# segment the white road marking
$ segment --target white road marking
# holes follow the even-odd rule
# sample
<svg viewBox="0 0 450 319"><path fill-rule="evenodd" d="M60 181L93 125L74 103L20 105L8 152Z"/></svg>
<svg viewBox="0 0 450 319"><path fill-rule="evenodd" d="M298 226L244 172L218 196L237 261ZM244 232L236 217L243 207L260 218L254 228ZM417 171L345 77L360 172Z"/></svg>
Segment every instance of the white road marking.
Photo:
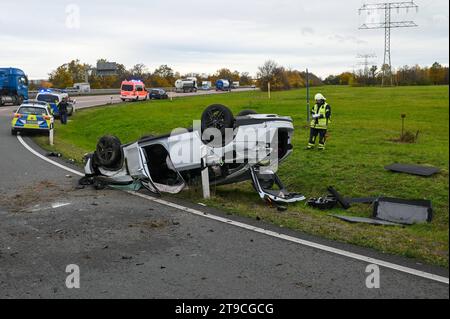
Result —
<svg viewBox="0 0 450 319"><path fill-rule="evenodd" d="M46 211L44 210L54 209L71 205L71 203L54 203L49 206L40 207L40 205L36 205L32 210L31 208L31 212Z"/></svg>
<svg viewBox="0 0 450 319"><path fill-rule="evenodd" d="M17 138L19 141L25 148L38 157L49 163L59 167L60 168L79 176L83 177L85 175L75 170L67 167L63 165L49 159L43 155L36 151L27 144L19 134L17 137Z"/></svg>
<svg viewBox="0 0 450 319"><path fill-rule="evenodd" d="M277 238L334 254L365 262L369 264L375 264L390 269L442 283L449 285L449 278L429 273L415 269L395 264L381 260L354 253L320 244L264 229L243 223L206 213L187 207L139 193L130 191L125 191L129 194L143 198L159 204L173 208L206 218L258 233ZM67 167L47 158L33 149L18 135L17 137L20 143L28 150L35 155L49 163L79 176L84 176L84 174L80 172Z"/></svg>

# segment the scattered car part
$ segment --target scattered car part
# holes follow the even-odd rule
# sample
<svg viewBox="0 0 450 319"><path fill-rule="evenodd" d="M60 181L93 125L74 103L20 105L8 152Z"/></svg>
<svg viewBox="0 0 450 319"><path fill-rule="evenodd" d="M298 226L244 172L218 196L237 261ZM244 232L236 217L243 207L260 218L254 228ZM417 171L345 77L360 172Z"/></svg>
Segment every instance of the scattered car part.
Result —
<svg viewBox="0 0 450 319"><path fill-rule="evenodd" d="M85 177L80 178L78 182L78 184L82 186L86 186L93 185L94 183L94 178L90 177L83 176Z"/></svg>
<svg viewBox="0 0 450 319"><path fill-rule="evenodd" d="M349 216L335 215L329 215L331 216L347 222L354 223L362 223L375 225L390 226L402 226L399 224L390 222L371 218L353 217Z"/></svg>
<svg viewBox="0 0 450 319"><path fill-rule="evenodd" d="M377 197L368 197L366 198L346 198L346 201L351 204L355 203L368 204L372 204L379 198Z"/></svg>
<svg viewBox="0 0 450 319"><path fill-rule="evenodd" d="M286 204L298 202L306 199L304 196L297 193L292 193L288 191L279 178L278 175L272 172L266 172L262 173L258 167L250 167L251 176L252 178L254 187L262 199L264 199L270 203L276 203L279 208L281 202ZM274 184L279 188L276 190L264 187L262 182L269 177L274 181Z"/></svg>
<svg viewBox="0 0 450 319"><path fill-rule="evenodd" d="M374 203L373 217L379 219L391 222L409 225L420 223L431 222L433 217L432 203L428 200L408 200L392 198L380 198Z"/></svg>
<svg viewBox="0 0 450 319"><path fill-rule="evenodd" d="M309 199L307 203L308 206L322 210L328 210L332 209L336 206L338 202L336 198L333 196L326 196L328 197L313 198Z"/></svg>
<svg viewBox="0 0 450 319"><path fill-rule="evenodd" d="M335 197L337 201L341 204L343 208L347 210L348 209L351 207L350 203L339 193L337 191L334 187L330 186L329 188L328 186L328 191Z"/></svg>
<svg viewBox="0 0 450 319"><path fill-rule="evenodd" d="M391 171L401 173L405 173L413 175L428 177L429 177L440 172L440 169L435 167L429 166L414 165L406 164L400 164L396 163L385 167L385 169Z"/></svg>
<svg viewBox="0 0 450 319"><path fill-rule="evenodd" d="M61 153L51 152L46 155L49 157L62 157L62 154Z"/></svg>
<svg viewBox="0 0 450 319"><path fill-rule="evenodd" d="M270 166L273 158L280 164L292 153L291 139L294 131L292 118L269 114L257 114L234 118L233 113L225 106L217 104L209 106L202 115L201 128L179 131L170 135L144 138L122 146L116 137L106 136L100 139L95 152L85 156L85 176L94 178L95 183L111 185L127 185L138 181L148 190L157 195L164 193L179 193L190 182L198 181L205 168L209 170L209 185L224 185L251 180L255 189L261 198L279 205L302 201L306 198L300 194L288 192ZM233 129L232 139L224 143L209 143L203 139L203 132L209 128L217 128L223 134L227 128ZM250 144L248 140L248 130L261 131ZM274 152L273 145L278 145ZM187 148L188 152L179 151ZM278 189L273 189L276 184Z"/></svg>

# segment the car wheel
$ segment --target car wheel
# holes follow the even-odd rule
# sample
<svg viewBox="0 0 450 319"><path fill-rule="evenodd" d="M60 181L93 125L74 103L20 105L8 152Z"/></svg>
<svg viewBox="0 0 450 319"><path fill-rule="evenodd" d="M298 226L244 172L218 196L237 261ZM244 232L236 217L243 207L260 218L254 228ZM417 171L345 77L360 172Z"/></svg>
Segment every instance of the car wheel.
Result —
<svg viewBox="0 0 450 319"><path fill-rule="evenodd" d="M17 134L17 130L13 129L11 129L11 135L16 136Z"/></svg>
<svg viewBox="0 0 450 319"><path fill-rule="evenodd" d="M238 115L239 117L242 116L252 115L259 114L256 111L252 110L245 110L241 111Z"/></svg>
<svg viewBox="0 0 450 319"><path fill-rule="evenodd" d="M234 128L234 124L235 120L233 115L230 109L223 105L219 104L213 104L205 109L202 115L201 122L202 133L208 129L213 128L219 130L222 136L223 143L220 145L216 144L217 147L226 145L229 141L224 140L226 129ZM214 142L210 138L203 141L209 143Z"/></svg>
<svg viewBox="0 0 450 319"><path fill-rule="evenodd" d="M119 162L121 162L122 157L121 142L117 137L113 136L104 136L98 141L96 150L94 154L95 156L95 161L100 165L106 168L113 168L117 167Z"/></svg>

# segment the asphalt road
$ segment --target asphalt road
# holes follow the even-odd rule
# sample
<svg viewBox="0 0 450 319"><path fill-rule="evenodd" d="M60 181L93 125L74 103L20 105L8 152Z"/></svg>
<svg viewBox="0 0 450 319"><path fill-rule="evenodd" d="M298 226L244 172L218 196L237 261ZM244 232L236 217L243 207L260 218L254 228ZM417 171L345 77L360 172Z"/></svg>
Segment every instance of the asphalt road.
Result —
<svg viewBox="0 0 450 319"><path fill-rule="evenodd" d="M16 138L10 135L9 122L13 107L0 108L0 175L0 298L369 298L449 298L448 285L394 270L381 267L381 289L368 289L365 284L367 263L240 228L169 207L116 190L76 189L77 177L38 158L23 147ZM196 205L187 204L205 212L227 217L248 224L411 267L448 277L448 270L419 264L411 260L381 254L373 251L314 238L252 220L227 216L221 212ZM80 289L66 289L66 267L69 263L80 266ZM34 146L28 137L24 140Z"/></svg>

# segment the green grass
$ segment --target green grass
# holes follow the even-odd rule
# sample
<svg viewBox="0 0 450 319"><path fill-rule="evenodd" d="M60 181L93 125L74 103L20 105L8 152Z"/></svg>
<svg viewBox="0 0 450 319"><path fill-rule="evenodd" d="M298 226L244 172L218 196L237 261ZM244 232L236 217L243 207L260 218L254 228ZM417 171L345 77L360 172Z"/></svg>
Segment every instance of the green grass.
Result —
<svg viewBox="0 0 450 319"><path fill-rule="evenodd" d="M330 217L328 213L344 213L338 209L332 212L323 212L312 209L301 203L290 206L288 212L280 213L266 206L258 197L249 183L213 188L214 198L206 203L230 213L264 220L285 227L336 240L373 248L385 252L416 258L425 262L448 267L449 243L448 203L449 129L449 87L354 88L329 86L313 89L313 94L319 91L326 95L333 108L333 116L326 153L304 151L309 133L306 127L305 90L298 90L273 93L270 101L263 92L249 92L185 98L167 101L132 103L78 111L67 127L56 126L55 148L66 156L80 161L83 154L94 150L98 138L105 134L116 134L123 143L133 141L144 135L167 133L174 128L192 126L192 119L199 119L204 108L210 104L219 103L227 105L236 113L243 109L253 109L261 113L273 113L292 116L296 129L293 141L295 149L293 154L281 167L279 174L289 189L304 193L308 198L325 195L327 186L334 185L344 196L361 197L382 195L410 199L431 199L435 212L433 223L406 227L381 227L358 224L348 224ZM394 162L428 164L442 168L442 173L431 178L425 178L387 172L383 167ZM413 132L420 131L419 141L415 144L401 144L390 141L400 136L402 112L407 114L406 129ZM372 209L366 205L355 205L346 214L369 217ZM197 202L201 200L199 190L182 192L181 196ZM37 141L43 146L46 142L45 137L38 137Z"/></svg>

